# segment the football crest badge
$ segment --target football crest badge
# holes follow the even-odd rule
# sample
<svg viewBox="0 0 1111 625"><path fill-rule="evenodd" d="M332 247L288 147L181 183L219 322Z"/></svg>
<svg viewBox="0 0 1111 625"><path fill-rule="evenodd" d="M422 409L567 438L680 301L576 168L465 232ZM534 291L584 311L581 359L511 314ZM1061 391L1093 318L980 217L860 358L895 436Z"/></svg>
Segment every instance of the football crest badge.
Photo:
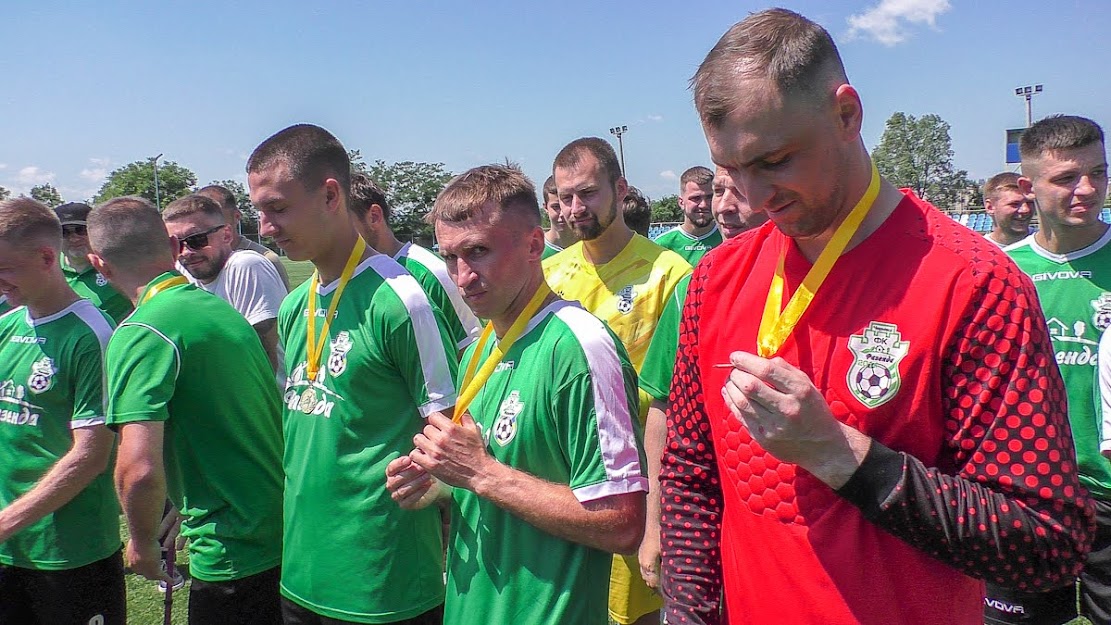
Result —
<svg viewBox="0 0 1111 625"><path fill-rule="evenodd" d="M1101 332L1107 330L1111 325L1111 293L1104 292L1098 298L1089 302L1095 311L1092 319L1093 323Z"/></svg>
<svg viewBox="0 0 1111 625"><path fill-rule="evenodd" d="M337 334L336 338L331 341L331 349L327 364L329 373L334 377L341 375L346 370L347 364L347 356L353 345L348 331L342 331Z"/></svg>
<svg viewBox="0 0 1111 625"><path fill-rule="evenodd" d="M51 388L54 380L54 376L57 372L52 359L44 356L44 357L32 364L32 373L28 380L28 386L31 391L37 394L45 392Z"/></svg>
<svg viewBox="0 0 1111 625"><path fill-rule="evenodd" d="M498 417L493 426L493 438L499 445L504 446L513 440L517 432L517 417L524 405L520 400L519 391L514 390L509 395L500 405Z"/></svg>
<svg viewBox="0 0 1111 625"><path fill-rule="evenodd" d="M616 295L617 299L616 309L623 314L627 314L632 311L633 307L634 295L632 284L620 290Z"/></svg>
<svg viewBox="0 0 1111 625"><path fill-rule="evenodd" d="M852 394L868 408L875 408L891 400L897 393L901 385L899 364L909 351L909 341L903 341L895 324L872 321L861 335L851 335L847 344L855 359L847 375L847 384Z"/></svg>

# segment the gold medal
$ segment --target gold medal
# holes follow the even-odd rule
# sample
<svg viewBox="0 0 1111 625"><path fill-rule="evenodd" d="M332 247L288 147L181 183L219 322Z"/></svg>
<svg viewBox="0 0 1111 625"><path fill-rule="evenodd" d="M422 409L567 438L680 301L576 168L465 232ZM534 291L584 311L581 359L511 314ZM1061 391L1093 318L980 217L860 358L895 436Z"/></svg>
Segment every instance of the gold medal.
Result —
<svg viewBox="0 0 1111 625"><path fill-rule="evenodd" d="M307 414L311 414L317 405L316 392L314 388L310 386L303 391L300 398L300 408L303 413Z"/></svg>

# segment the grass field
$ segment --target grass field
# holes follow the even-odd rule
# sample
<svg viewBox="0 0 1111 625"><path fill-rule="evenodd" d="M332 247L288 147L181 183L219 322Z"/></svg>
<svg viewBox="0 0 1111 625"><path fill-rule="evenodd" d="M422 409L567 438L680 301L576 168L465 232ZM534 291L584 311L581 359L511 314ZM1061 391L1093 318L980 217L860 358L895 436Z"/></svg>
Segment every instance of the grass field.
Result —
<svg viewBox="0 0 1111 625"><path fill-rule="evenodd" d="M293 261L283 257L282 261L287 271L290 281L291 289L295 288L305 281L309 279L313 271L313 267L310 261Z"/></svg>

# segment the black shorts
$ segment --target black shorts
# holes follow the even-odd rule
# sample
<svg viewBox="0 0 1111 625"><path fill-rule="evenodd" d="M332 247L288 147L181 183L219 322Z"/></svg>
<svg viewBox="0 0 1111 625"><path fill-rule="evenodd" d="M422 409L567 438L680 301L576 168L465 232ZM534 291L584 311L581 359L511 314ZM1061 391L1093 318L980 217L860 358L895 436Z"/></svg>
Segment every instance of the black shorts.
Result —
<svg viewBox="0 0 1111 625"><path fill-rule="evenodd" d="M281 600L279 591L280 567L275 567L269 570L237 580L218 582L206 582L193 577L189 594L188 625L282 625Z"/></svg>
<svg viewBox="0 0 1111 625"><path fill-rule="evenodd" d="M1046 593L1023 593L988 585L985 603L985 621L990 625L1060 625L1077 618L1077 590L1075 585ZM1111 502L1093 499L1096 511L1096 532L1092 547L1079 578L1080 614L1097 624L1111 623Z"/></svg>
<svg viewBox="0 0 1111 625"><path fill-rule="evenodd" d="M282 612L284 620L284 625L359 625L357 623L324 617L282 596ZM444 616L442 604L435 608L412 618L392 623L391 625L442 625Z"/></svg>
<svg viewBox="0 0 1111 625"><path fill-rule="evenodd" d="M56 571L35 570L0 564L0 624L39 625L126 625L126 597L122 551L118 551L107 558L78 568Z"/></svg>

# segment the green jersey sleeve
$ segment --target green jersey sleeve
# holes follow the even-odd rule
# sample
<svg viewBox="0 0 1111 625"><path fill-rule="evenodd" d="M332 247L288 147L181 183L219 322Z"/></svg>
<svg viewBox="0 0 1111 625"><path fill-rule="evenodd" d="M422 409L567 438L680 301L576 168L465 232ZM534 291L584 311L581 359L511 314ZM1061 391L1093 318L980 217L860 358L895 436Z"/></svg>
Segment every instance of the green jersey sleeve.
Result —
<svg viewBox="0 0 1111 625"><path fill-rule="evenodd" d="M124 323L116 331L110 340L105 358L108 397L107 424L112 426L135 422L156 421L165 421L169 419L168 404L173 395L180 366L180 357L176 346L169 338L153 327L144 324Z"/></svg>
<svg viewBox="0 0 1111 625"><path fill-rule="evenodd" d="M653 400L664 402L668 400L675 359L678 350L679 326L691 274L688 273L676 286L664 307L647 351L639 380L639 388L649 395Z"/></svg>
<svg viewBox="0 0 1111 625"><path fill-rule="evenodd" d="M74 372L74 387L73 414L71 418L71 428L75 429L105 424L106 412L104 389L103 365L104 353L95 335L90 333L83 338L72 356L73 360L71 366L66 369Z"/></svg>
<svg viewBox="0 0 1111 625"><path fill-rule="evenodd" d="M423 417L454 406L457 396L455 377L457 372L456 349L442 311L431 303L425 293L410 275L391 278L388 282L401 301L407 313L386 316L387 323L373 325L385 328L385 336L380 338L387 355L405 380L408 392Z"/></svg>

